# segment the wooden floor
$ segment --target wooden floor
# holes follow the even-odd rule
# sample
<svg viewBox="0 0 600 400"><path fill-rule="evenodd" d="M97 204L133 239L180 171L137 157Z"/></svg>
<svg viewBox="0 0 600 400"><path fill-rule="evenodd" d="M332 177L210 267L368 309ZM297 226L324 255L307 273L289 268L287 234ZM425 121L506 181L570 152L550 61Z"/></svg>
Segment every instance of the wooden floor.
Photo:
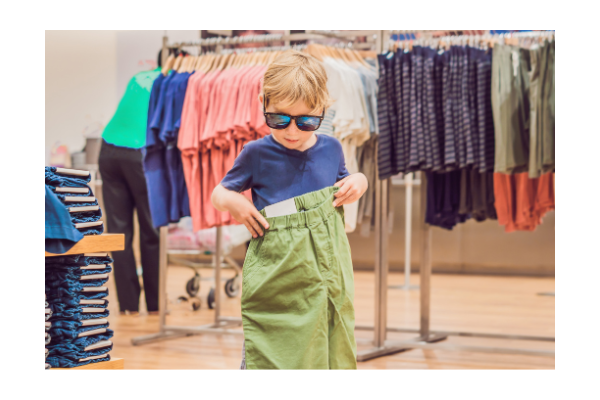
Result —
<svg viewBox="0 0 600 400"><path fill-rule="evenodd" d="M513 334L554 337L555 332L555 298L537 294L554 291L554 278L540 278L446 275L435 275L432 279L432 330ZM158 317L142 314L138 316L119 316L113 281L109 282L110 292L110 328L115 331L112 357L125 358L125 369L239 369L243 336L206 334L136 346L131 345L131 338L156 332L158 328ZM516 355L461 351L415 349L357 364L360 369L555 369L555 357ZM169 324L195 326L212 322L214 313L206 307L206 296L211 285L212 270L200 270L203 278L200 296L203 303L199 311L193 312L189 302L178 302L178 297L185 296L185 282L193 275L190 269L172 266L169 270L168 286L170 315L166 318ZM419 291L407 291L390 288L389 293L388 326L417 329L419 317ZM374 301L374 275L370 272L355 272L356 299L356 325L373 325ZM441 343L477 346L512 347L553 350L555 343L454 337ZM240 297L231 299L223 295L222 316L240 316ZM362 339L372 338L371 331L357 331L356 335L360 350L370 348ZM403 274L390 274L390 286L403 283ZM388 339L410 339L415 335L390 333ZM410 282L419 285L418 275L413 275ZM231 276L231 271L223 271L224 277Z"/></svg>

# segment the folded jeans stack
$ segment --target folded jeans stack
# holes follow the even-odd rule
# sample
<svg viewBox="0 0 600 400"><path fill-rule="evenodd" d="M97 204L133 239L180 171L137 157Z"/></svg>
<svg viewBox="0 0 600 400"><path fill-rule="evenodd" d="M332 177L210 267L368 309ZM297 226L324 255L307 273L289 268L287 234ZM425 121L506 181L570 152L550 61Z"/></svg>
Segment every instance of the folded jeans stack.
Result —
<svg viewBox="0 0 600 400"><path fill-rule="evenodd" d="M53 192L64 205L69 212L73 223L78 230L84 235L98 235L103 233L104 229L103 222L101 221L102 213L97 200L88 184L91 179L91 174L87 171L66 169L55 167L45 167L45 183L47 188Z"/></svg>
<svg viewBox="0 0 600 400"><path fill-rule="evenodd" d="M49 333L52 337L52 343L48 348L47 362L53 367L70 368L110 360L109 353L112 349L113 330L108 329L108 292L107 286L103 286L107 281L112 268L110 264L114 261L105 253L89 253L85 254L46 258L45 267L45 290L52 315Z"/></svg>
<svg viewBox="0 0 600 400"><path fill-rule="evenodd" d="M47 296L45 294L45 325L46 323L45 330L45 343L46 347L51 341L51 336L48 331L49 331L51 323L49 322L48 321L52 315L52 309L51 309L47 300ZM47 347L45 349L45 359L47 359L48 355L49 352ZM46 362L45 365L45 369L50 369L51 365Z"/></svg>

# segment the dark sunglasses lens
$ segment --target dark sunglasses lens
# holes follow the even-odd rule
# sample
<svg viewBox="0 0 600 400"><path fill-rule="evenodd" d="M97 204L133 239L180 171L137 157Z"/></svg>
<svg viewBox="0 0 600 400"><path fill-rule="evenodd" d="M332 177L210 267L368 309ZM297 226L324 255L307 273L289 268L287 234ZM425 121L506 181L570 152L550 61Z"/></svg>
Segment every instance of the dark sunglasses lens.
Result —
<svg viewBox="0 0 600 400"><path fill-rule="evenodd" d="M291 118L287 116L281 115L266 114L266 122L269 127L273 129L284 129L290 124Z"/></svg>
<svg viewBox="0 0 600 400"><path fill-rule="evenodd" d="M301 117L296 120L298 128L303 131L314 131L318 129L320 125L321 121L321 119L317 117Z"/></svg>

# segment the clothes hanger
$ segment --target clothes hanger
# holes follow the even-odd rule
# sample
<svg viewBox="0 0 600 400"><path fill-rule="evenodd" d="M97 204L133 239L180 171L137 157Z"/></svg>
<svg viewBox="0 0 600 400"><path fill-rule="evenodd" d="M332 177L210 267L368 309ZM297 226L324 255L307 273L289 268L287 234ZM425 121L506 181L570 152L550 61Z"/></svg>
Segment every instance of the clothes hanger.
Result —
<svg viewBox="0 0 600 400"><path fill-rule="evenodd" d="M181 72L187 72L187 70L191 61L191 55L185 55L183 61L181 67L180 65Z"/></svg>
<svg viewBox="0 0 600 400"><path fill-rule="evenodd" d="M307 45L305 49L303 51L310 55L314 57L318 60L322 62L323 61L323 57L322 53L318 50L317 45L313 43Z"/></svg>
<svg viewBox="0 0 600 400"><path fill-rule="evenodd" d="M175 56L172 54L170 54L167 59L161 71L164 76L166 76L173 66L175 61Z"/></svg>
<svg viewBox="0 0 600 400"><path fill-rule="evenodd" d="M180 53L177 57L174 64L172 69L176 71L179 71L179 67L180 67L183 60L183 55Z"/></svg>
<svg viewBox="0 0 600 400"><path fill-rule="evenodd" d="M273 51L269 58L268 59L268 64L266 65L269 65L274 62L277 57L283 52L281 51Z"/></svg>

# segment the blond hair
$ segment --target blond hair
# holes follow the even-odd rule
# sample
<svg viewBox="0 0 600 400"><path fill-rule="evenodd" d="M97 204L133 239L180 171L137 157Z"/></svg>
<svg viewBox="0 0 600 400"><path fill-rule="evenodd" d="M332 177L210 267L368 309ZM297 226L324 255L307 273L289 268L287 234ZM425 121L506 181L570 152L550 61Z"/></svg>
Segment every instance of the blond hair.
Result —
<svg viewBox="0 0 600 400"><path fill-rule="evenodd" d="M271 104L278 104L284 109L301 100L314 112L320 113L331 105L331 101L327 87L327 74L321 63L311 55L289 49L276 58L269 66L264 75L263 90L265 97L265 107Z"/></svg>

